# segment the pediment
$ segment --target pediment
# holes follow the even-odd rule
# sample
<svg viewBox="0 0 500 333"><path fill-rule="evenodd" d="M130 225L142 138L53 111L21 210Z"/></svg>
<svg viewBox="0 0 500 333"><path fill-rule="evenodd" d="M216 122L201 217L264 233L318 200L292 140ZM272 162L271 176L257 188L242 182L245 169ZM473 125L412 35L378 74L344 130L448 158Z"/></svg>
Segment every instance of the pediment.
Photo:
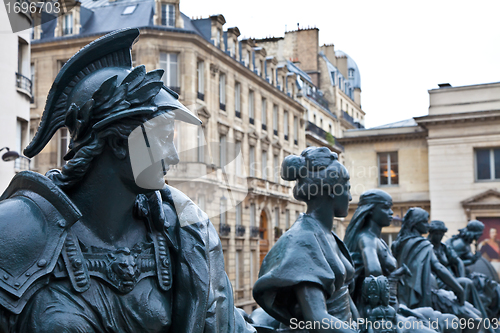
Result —
<svg viewBox="0 0 500 333"><path fill-rule="evenodd" d="M500 192L495 189L489 189L489 190L482 192L463 201L461 203L464 208L480 207L481 206L483 207L500 206Z"/></svg>

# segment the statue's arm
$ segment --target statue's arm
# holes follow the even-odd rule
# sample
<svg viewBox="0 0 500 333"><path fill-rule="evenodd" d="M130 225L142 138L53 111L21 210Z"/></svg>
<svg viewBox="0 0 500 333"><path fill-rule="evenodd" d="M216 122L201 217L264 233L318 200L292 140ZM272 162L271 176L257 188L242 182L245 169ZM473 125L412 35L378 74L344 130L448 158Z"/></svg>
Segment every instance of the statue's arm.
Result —
<svg viewBox="0 0 500 333"><path fill-rule="evenodd" d="M464 291L462 287L448 269L439 262L439 261L432 250L431 255L432 255L431 262L432 271L455 293L457 297L460 304L463 305L465 296Z"/></svg>
<svg viewBox="0 0 500 333"><path fill-rule="evenodd" d="M378 276L383 275L382 268L379 259L377 251L377 246L376 242L373 238L362 235L359 238L359 247L361 251L364 265L365 269L365 276L371 276L369 275Z"/></svg>
<svg viewBox="0 0 500 333"><path fill-rule="evenodd" d="M337 318L332 316L327 312L325 295L319 286L311 283L301 283L294 288L303 317L306 322L313 322L328 323L327 327L323 327L319 329L310 331L314 333L356 333L356 331L345 326L343 322ZM340 329L335 329L335 327L340 327ZM338 321L340 324L335 325ZM350 306L347 303L346 306Z"/></svg>
<svg viewBox="0 0 500 333"><path fill-rule="evenodd" d="M455 266L458 272L458 276L461 277L465 277L465 266L463 261L453 249L452 247L445 244L442 244L444 245L447 252L447 256L450 263L451 264Z"/></svg>

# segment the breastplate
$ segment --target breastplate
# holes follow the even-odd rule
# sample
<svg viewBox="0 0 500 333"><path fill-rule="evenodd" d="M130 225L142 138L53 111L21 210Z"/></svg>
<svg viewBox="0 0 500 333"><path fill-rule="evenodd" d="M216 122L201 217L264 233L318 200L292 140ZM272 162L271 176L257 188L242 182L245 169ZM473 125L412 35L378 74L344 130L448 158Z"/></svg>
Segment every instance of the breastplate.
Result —
<svg viewBox="0 0 500 333"><path fill-rule="evenodd" d="M124 247L114 250L99 248L91 246L82 248L76 236L68 233L62 252L59 269L54 272L55 277L68 276L75 290L79 292L84 292L90 287L91 277L100 279L119 292L125 294L133 290L139 281L148 277L156 276L161 290L167 291L171 288L172 274L172 267L170 253L165 238L159 234L149 234L147 242L138 243L131 248Z"/></svg>

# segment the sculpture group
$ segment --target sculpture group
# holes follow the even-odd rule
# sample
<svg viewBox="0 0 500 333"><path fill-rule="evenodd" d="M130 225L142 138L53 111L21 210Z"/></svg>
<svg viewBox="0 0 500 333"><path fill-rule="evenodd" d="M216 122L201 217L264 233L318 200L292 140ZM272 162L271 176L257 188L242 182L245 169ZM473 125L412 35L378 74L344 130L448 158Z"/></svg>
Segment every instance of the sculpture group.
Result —
<svg viewBox="0 0 500 333"><path fill-rule="evenodd" d="M31 157L41 151L59 128L66 126L72 137L66 165L43 176L32 172L18 173L0 199L0 333L179 332L384 332L499 332L500 292L498 277L478 272L474 265L481 261L480 253L472 254L471 243L478 240L484 228L480 221L472 221L455 236L442 243L447 228L442 221L429 221L429 214L421 208L410 208L404 217L399 235L390 248L381 238L382 229L390 225L393 217L391 196L382 190L369 190L362 195L342 241L332 230L334 217L347 217L350 195L349 173L330 149L309 147L300 156L288 155L282 163L281 177L287 181L297 181L292 194L307 205L307 210L279 239L264 259L252 293L260 307L249 316L234 307L231 285L225 272L221 245L214 227L203 212L181 192L165 184L163 178L169 167L179 161L173 142L173 119L199 124L199 119L180 103L176 93L163 86L161 70L146 72L143 65L132 69L130 48L140 32L136 29L125 29L105 36L86 46L65 64L51 88L40 126L25 154Z"/></svg>

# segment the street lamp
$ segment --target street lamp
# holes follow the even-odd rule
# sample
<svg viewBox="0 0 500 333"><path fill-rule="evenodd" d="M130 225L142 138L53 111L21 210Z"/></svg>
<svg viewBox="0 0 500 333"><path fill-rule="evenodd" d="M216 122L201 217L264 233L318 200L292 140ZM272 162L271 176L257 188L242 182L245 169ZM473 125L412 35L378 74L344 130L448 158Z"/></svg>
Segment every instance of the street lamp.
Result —
<svg viewBox="0 0 500 333"><path fill-rule="evenodd" d="M27 160L28 162L28 170L30 170L30 165L31 159L28 158L19 154L19 153L15 151L11 151L10 148L6 147L4 147L0 149L0 151L5 150L7 150L7 152L2 155L2 160L6 162L11 161L13 161L19 158L22 158Z"/></svg>

